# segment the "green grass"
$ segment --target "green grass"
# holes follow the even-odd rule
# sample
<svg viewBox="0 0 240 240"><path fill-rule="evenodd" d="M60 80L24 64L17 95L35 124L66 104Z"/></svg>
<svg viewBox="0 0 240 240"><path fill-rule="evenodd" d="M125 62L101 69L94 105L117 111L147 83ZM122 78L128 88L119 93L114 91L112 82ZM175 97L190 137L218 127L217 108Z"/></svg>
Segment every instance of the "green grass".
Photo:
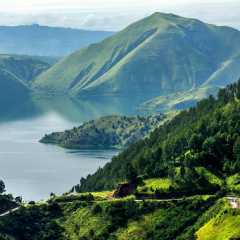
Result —
<svg viewBox="0 0 240 240"><path fill-rule="evenodd" d="M211 94L215 97L221 87L217 86L209 86L205 87L197 88L181 92L163 95L143 103L137 108L140 109L157 109L161 110L168 109L185 109L191 107L197 103L199 101L205 98L208 98Z"/></svg>
<svg viewBox="0 0 240 240"><path fill-rule="evenodd" d="M226 27L219 27L215 25L207 24L194 19L186 18L170 14L159 13L155 13L150 16L132 24L121 31L107 38L96 44L92 44L73 53L65 58L55 65L48 71L40 75L33 84L33 88L51 93L56 93L89 94L93 95L102 94L121 94L144 93L156 92L160 95L167 93L173 93L179 91L183 91L201 86L217 85L224 86L231 83L239 77L239 72L238 68L240 61L240 50L239 46L240 32L234 29Z"/></svg>
<svg viewBox="0 0 240 240"><path fill-rule="evenodd" d="M198 190L205 190L210 189L214 185L219 185L221 186L223 182L223 178L222 177L216 170L214 171L207 169L203 167L194 167L193 169L195 172L195 179L192 184L190 188L190 190L188 184L180 177L175 179L172 184L171 179L167 177L163 178L157 178L147 179L143 180L143 184L142 184L137 188L139 192L145 194L150 194L148 195L154 194L155 190L161 188L166 194L169 190L169 187L172 186L174 190L173 191L179 192L183 192L187 191ZM199 179L201 174L203 175L204 179L204 181L198 181L198 177ZM176 176L179 174L180 168L176 167L176 171L177 175ZM237 187L234 184L235 188L234 189Z"/></svg>
<svg viewBox="0 0 240 240"><path fill-rule="evenodd" d="M40 140L40 142L45 143L57 143L60 147L74 148L97 147L110 147L121 148L129 146L133 142L137 141L148 136L151 131L158 126L163 125L167 121L172 119L179 112L173 111L163 114L158 114L151 116L125 116L113 115L101 117L90 121L79 127L69 130L65 130L65 132L58 132L47 135Z"/></svg>
<svg viewBox="0 0 240 240"><path fill-rule="evenodd" d="M232 209L229 207L229 203L225 203L225 205L223 204L221 208L223 209L217 214L217 216L212 219L208 222L201 228L198 230L197 235L197 239L202 240L210 240L214 239L219 240L238 239L240 236L240 209Z"/></svg>
<svg viewBox="0 0 240 240"><path fill-rule="evenodd" d="M48 69L52 66L51 64L38 59L33 58L25 56L0 55L0 95L15 94L25 94L30 92L31 88L31 83L33 79Z"/></svg>

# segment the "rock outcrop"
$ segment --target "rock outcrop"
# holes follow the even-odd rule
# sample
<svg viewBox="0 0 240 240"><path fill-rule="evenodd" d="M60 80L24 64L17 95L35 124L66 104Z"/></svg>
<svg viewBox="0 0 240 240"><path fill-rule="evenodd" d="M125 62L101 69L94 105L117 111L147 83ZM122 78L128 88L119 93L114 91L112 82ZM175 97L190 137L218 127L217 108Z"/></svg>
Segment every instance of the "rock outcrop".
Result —
<svg viewBox="0 0 240 240"><path fill-rule="evenodd" d="M138 185L137 183L128 183L124 184L118 184L117 187L116 191L114 192L113 197L117 198L121 198L129 195L133 192L132 191L136 189Z"/></svg>

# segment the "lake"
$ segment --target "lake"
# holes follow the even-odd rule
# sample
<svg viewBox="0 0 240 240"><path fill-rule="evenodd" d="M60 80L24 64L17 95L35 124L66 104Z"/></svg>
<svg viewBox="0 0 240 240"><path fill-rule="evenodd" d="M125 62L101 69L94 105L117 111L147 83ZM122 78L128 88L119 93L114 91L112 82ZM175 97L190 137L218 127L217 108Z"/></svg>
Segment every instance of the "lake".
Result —
<svg viewBox="0 0 240 240"><path fill-rule="evenodd" d="M63 131L83 124L83 123L101 116L114 114L121 115L148 115L158 113L158 111L150 111L146 112L134 109L140 104L157 96L158 95L145 95L125 96L71 97L63 95L51 96L44 96L24 97L16 96L0 97L0 178L5 182L7 193L12 193L15 197L21 195L24 201L32 200L37 201L49 199L51 191L59 196L70 190L72 186L78 184L80 179L95 172L100 165L102 167L115 156L121 151L117 149L83 149L79 150L67 149L62 148L54 144L44 144L37 142L46 134L57 131Z"/></svg>

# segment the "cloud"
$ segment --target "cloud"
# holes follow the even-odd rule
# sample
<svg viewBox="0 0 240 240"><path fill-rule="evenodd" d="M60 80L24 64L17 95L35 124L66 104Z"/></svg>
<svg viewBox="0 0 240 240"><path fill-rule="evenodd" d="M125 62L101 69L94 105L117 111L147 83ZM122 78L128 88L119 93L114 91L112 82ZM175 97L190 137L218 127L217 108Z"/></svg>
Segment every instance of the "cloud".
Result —
<svg viewBox="0 0 240 240"><path fill-rule="evenodd" d="M126 6L111 8L113 2L117 5L120 1L116 0L113 0L108 8L99 10L100 9L94 9L82 10L76 9L71 11L67 10L42 11L29 13L30 12L0 12L0 25L14 26L19 25L29 25L36 23L40 25L62 27L67 27L94 30L109 30L118 31L124 28L134 22L148 16L154 12L160 12L173 13L185 17L196 18L202 21L219 25L225 25L240 29L240 14L239 16L240 3L234 1L230 1L227 3L221 2L217 4L213 0L209 3L203 3L193 4L187 3L191 1L184 1L184 4L167 5L165 1L161 1L162 5L156 5L141 6L147 2L139 1L139 4L135 6L131 6L136 0L131 0L127 2L132 4L126 4L127 1L122 1ZM110 0L98 0L106 5ZM88 4L92 4L95 2L97 7L97 1L88 1ZM87 1L82 0L83 6L87 6ZM57 2L63 7L61 4L67 2L62 0ZM42 0L42 6L45 6L46 0ZM156 3L157 1L150 0L149 3ZM24 0L23 7L28 1ZM71 3L80 1L70 0ZM56 5L50 5L50 7L56 7ZM171 3L176 2L181 2L179 1L171 1ZM15 0L10 0L11 2Z"/></svg>

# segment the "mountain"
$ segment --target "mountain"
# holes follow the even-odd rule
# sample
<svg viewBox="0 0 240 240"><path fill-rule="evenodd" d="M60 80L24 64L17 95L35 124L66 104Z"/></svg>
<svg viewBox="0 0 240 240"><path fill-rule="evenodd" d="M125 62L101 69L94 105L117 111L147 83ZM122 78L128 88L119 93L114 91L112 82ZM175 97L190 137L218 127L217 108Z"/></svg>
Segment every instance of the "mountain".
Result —
<svg viewBox="0 0 240 240"><path fill-rule="evenodd" d="M240 73L239 65L240 63L240 31L229 27L221 27L204 23L198 20L180 17L172 14L155 13L150 16L132 24L123 30L107 38L96 44L92 44L73 53L65 58L54 66L49 70L39 76L33 84L34 90L41 90L52 93L68 93L85 95L112 94L123 94L146 93L156 92L160 95L167 93L171 93L188 90L196 87L214 85L225 86L237 79Z"/></svg>
<svg viewBox="0 0 240 240"><path fill-rule="evenodd" d="M26 55L53 56L66 56L71 53L90 44L98 42L105 38L111 36L116 32L100 31L94 31L75 29L68 28L56 27L39 26L38 24L28 26L0 26L0 54L13 54Z"/></svg>
<svg viewBox="0 0 240 240"><path fill-rule="evenodd" d="M0 55L0 95L17 94L26 94L30 92L30 85L32 80L44 71L48 70L52 66L51 64L38 59L35 59L30 57L26 57L6 55Z"/></svg>
<svg viewBox="0 0 240 240"><path fill-rule="evenodd" d="M205 98L207 98L212 94L216 98L218 91L222 88L218 86L208 86L206 87L202 87L191 89L186 91L169 94L163 95L159 97L153 99L139 105L137 109L157 109L161 110L172 109L186 109L197 104L199 101Z"/></svg>
<svg viewBox="0 0 240 240"><path fill-rule="evenodd" d="M118 148L127 147L133 142L137 141L148 136L149 134L155 127L163 125L166 122L170 121L174 116L178 114L178 111L174 111L163 114L158 114L151 116L122 116L116 115L104 116L88 122L83 124L82 126L76 127L70 130L65 130L65 132L54 132L51 134L45 135L39 142L46 143L57 143L62 147L73 148L96 147L114 147Z"/></svg>
<svg viewBox="0 0 240 240"><path fill-rule="evenodd" d="M55 64L64 58L65 57L55 56L40 56L36 55L32 56L26 55L21 55L13 54L13 56L18 56L22 57L20 56L30 57L42 60L43 61L53 64Z"/></svg>

